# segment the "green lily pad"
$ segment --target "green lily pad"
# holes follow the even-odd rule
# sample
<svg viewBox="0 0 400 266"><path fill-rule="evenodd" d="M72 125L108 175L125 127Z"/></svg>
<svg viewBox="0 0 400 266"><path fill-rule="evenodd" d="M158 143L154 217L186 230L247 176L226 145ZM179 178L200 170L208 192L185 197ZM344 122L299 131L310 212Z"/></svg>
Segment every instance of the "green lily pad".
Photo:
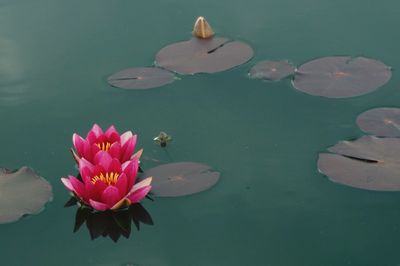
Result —
<svg viewBox="0 0 400 266"><path fill-rule="evenodd" d="M377 136L390 137L400 137L400 108L376 108L367 111L359 115L356 122L362 131L373 134Z"/></svg>
<svg viewBox="0 0 400 266"><path fill-rule="evenodd" d="M27 167L23 167L18 170L19 171L11 172L0 167L0 223L4 223L16 221L25 215L32 214L36 214L43 210L44 206L47 202L52 200L52 186L43 178L34 173L33 170Z"/></svg>
<svg viewBox="0 0 400 266"><path fill-rule="evenodd" d="M322 153L319 155L318 166L320 172L328 176L331 181L356 188L380 191L400 191L400 138L378 138L374 136L365 136L353 141L342 141L329 149L330 153Z"/></svg>
<svg viewBox="0 0 400 266"><path fill-rule="evenodd" d="M302 65L297 70L293 82L294 88L311 95L332 98L341 98L357 96L369 93L379 88L389 81L391 77L391 68L379 61L362 57L352 58L348 56L334 56L321 58L311 61Z"/></svg>
<svg viewBox="0 0 400 266"><path fill-rule="evenodd" d="M166 70L154 67L137 67L135 68L131 68L120 71L112 75L108 79L108 83L112 86L125 89L146 89L158 87L168 84L174 81L174 74Z"/></svg>
<svg viewBox="0 0 400 266"><path fill-rule="evenodd" d="M157 53L155 61L157 66L182 74L209 73L214 73L226 70L247 62L253 57L253 51L251 47L245 43L238 41L232 41L226 38L220 38L214 37L207 39L193 38L187 41L171 44L163 48Z"/></svg>
<svg viewBox="0 0 400 266"><path fill-rule="evenodd" d="M261 79L274 81L278 81L283 79L295 73L295 68L292 64L285 60L281 61L273 61L265 60L267 61L262 61L253 66L249 72L249 76L252 78L257 79Z"/></svg>
<svg viewBox="0 0 400 266"><path fill-rule="evenodd" d="M161 165L150 169L141 174L144 178L149 176L153 177L152 184L152 189L151 191L154 196L163 197L175 197L188 195L200 192L209 189L217 183L220 177L220 173L211 170L211 167L203 164L191 162L181 162L177 163L173 163Z"/></svg>

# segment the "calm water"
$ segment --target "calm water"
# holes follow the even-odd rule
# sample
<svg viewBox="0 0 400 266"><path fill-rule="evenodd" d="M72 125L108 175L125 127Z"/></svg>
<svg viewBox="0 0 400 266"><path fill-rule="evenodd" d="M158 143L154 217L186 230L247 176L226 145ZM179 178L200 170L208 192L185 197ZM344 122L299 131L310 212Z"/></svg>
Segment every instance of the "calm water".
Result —
<svg viewBox="0 0 400 266"><path fill-rule="evenodd" d="M400 265L400 194L362 191L331 183L316 170L317 154L340 140L362 136L355 123L356 116L363 111L380 106L400 106L399 75L395 70L390 82L378 91L365 96L341 100L312 97L294 90L288 81L272 83L246 79L247 70L256 62L266 59L288 59L297 65L317 57L332 55L361 55L381 60L396 70L400 65L398 27L400 20L400 3L395 0L268 0L228 1L160 0L156 1L106 0L65 1L57 0L0 0L0 166L17 168L28 164L53 185L54 199L41 214L27 217L15 223L0 225L0 265L136 265L140 266L167 265L218 265L325 266L348 265L373 266ZM59 178L75 171L69 151L72 132L86 133L95 121L104 127L114 124L122 131L133 129L139 134L139 146L144 148L147 157L165 161L194 161L207 163L222 172L221 181L211 191L187 197L171 199L163 198L143 202L155 222L154 226L142 226L140 232L134 231L129 239L122 238L116 245L109 237L91 241L85 226L78 233L72 233L76 208L62 208L69 197ZM109 87L105 80L112 73L126 67L151 65L156 52L167 44L189 38L193 20L203 14L219 35L246 41L255 49L255 56L251 62L229 71L212 75L187 76L165 87L142 91L125 91ZM152 138L161 130L170 133L175 138L167 153L153 143ZM145 160L144 168L154 165Z"/></svg>

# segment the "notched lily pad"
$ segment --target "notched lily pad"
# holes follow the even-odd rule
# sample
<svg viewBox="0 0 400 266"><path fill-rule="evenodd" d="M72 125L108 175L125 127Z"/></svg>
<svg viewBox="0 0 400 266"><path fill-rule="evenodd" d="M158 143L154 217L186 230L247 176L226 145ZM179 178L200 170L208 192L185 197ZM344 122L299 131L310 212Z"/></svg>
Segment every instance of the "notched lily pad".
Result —
<svg viewBox="0 0 400 266"><path fill-rule="evenodd" d="M19 171L11 172L0 167L0 223L4 223L16 221L26 214L37 214L42 210L47 202L52 200L52 189L50 184L43 178L35 174L31 168L23 167L18 170Z"/></svg>
<svg viewBox="0 0 400 266"><path fill-rule="evenodd" d="M378 138L374 136L366 136L354 141L342 141L329 149L330 153L322 153L319 155L318 166L319 170L324 174L328 176L331 181L358 188L370 190L385 191L400 191L400 138Z"/></svg>
<svg viewBox="0 0 400 266"><path fill-rule="evenodd" d="M297 69L293 84L295 88L303 92L316 96L321 96L331 98L341 98L357 96L369 93L377 89L390 80L391 76L391 69L383 63L379 61L362 57L352 58L348 56L335 56L333 57L326 57L317 59L304 64Z"/></svg>
<svg viewBox="0 0 400 266"><path fill-rule="evenodd" d="M189 40L168 45L160 50L156 56L156 64L160 67L182 74L209 73L214 73L226 70L247 62L253 57L253 49L248 45L239 41L232 41L226 38L213 37L208 39L193 38Z"/></svg>
<svg viewBox="0 0 400 266"><path fill-rule="evenodd" d="M378 136L389 137L400 137L400 108L376 108L367 111L359 115L356 122L360 129L365 132L373 134Z"/></svg>
<svg viewBox="0 0 400 266"><path fill-rule="evenodd" d="M150 169L144 172L142 176L152 176L153 178L151 191L155 196L164 197L173 197L189 195L203 191L208 189L215 185L219 179L221 173L210 170L212 169L208 166L203 164L191 162L181 162L177 163L173 163L161 165Z"/></svg>
<svg viewBox="0 0 400 266"><path fill-rule="evenodd" d="M294 74L295 68L291 63L285 60L281 61L273 61L265 60L267 61L262 61L253 66L249 72L249 74L250 78L259 79L269 80L274 81L278 81L283 79L293 74Z"/></svg>
<svg viewBox="0 0 400 266"><path fill-rule="evenodd" d="M112 75L108 79L108 83L112 86L125 89L146 89L158 87L168 84L174 81L174 74L166 70L154 67L137 67L135 68L131 68L120 71Z"/></svg>

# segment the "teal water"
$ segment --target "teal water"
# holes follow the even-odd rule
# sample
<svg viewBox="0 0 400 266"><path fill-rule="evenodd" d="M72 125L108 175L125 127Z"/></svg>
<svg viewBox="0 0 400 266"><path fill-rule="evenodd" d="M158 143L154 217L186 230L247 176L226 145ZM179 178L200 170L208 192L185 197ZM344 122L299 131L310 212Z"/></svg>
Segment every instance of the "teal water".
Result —
<svg viewBox="0 0 400 266"><path fill-rule="evenodd" d="M0 225L0 265L137 265L142 266L165 265L218 265L325 266L348 265L373 266L400 265L400 257L397 246L400 242L400 194L363 191L331 183L317 171L316 160L319 153L340 140L355 138L363 135L354 122L358 114L373 107L400 105L399 78L396 71L400 64L398 26L400 22L400 2L393 0L374 1L370 0L280 0L218 1L166 0L162 1L96 0L77 1L47 0L0 0L0 165L9 168L32 167L53 185L54 199L41 214L24 218L18 222ZM223 173L217 186L206 192L182 198L161 198L143 203L154 220L155 226L142 226L140 232L133 231L131 237L114 243L110 238L101 238L91 241L86 227L73 234L75 208L62 208L69 196L59 177L76 173L69 150L73 131L84 135L95 121L105 128L114 123L120 131L134 129L139 135L138 146L144 148L144 156L164 161L193 161L207 163ZM219 36L224 36L245 41L253 47L255 55L252 61L235 69L217 74L188 76L164 87L142 91L127 91L111 88L106 82L107 76L123 68L151 65L158 50L170 43L190 38L191 25L199 14L205 16ZM298 65L315 58L330 55L360 55L381 60L394 68L392 80L376 92L360 97L339 100L308 96L293 89L289 80L273 83L249 80L246 73L253 64L263 59L288 59ZM151 140L162 129L174 137L167 154ZM144 167L154 164L144 159Z"/></svg>

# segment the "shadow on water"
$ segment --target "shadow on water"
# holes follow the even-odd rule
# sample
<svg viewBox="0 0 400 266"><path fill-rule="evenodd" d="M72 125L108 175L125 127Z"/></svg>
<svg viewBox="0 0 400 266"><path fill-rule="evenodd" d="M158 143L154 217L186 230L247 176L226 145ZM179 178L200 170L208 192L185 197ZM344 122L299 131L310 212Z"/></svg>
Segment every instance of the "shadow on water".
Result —
<svg viewBox="0 0 400 266"><path fill-rule="evenodd" d="M94 240L101 236L106 237L110 237L115 243L120 239L121 235L126 238L130 237L132 229L132 222L138 231L140 230L140 224L154 225L151 215L147 211L140 203L135 203L126 209L118 211L112 211L98 212L85 207L81 207L77 209L75 218L74 233L80 230L81 226L85 223L89 232L91 239ZM76 199L72 198L65 204L65 207L73 206L77 204Z"/></svg>

